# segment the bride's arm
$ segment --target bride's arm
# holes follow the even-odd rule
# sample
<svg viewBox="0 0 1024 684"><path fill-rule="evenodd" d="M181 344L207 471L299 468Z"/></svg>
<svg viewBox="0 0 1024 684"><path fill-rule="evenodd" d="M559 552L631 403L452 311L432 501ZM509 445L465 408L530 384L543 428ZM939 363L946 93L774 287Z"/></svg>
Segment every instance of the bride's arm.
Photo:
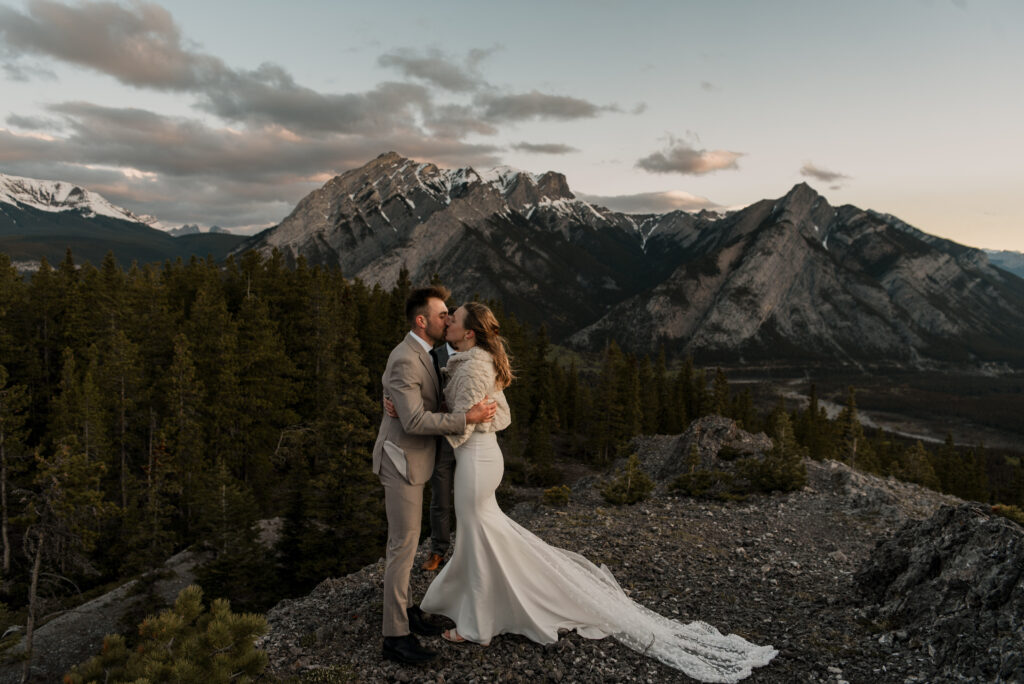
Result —
<svg viewBox="0 0 1024 684"><path fill-rule="evenodd" d="M466 412L472 407L487 398L489 392L493 390L494 384L494 369L493 364L488 357L475 357L462 360L449 380L445 392L450 411L457 414ZM472 425L467 425L463 433L445 436L454 448L466 440L473 429Z"/></svg>

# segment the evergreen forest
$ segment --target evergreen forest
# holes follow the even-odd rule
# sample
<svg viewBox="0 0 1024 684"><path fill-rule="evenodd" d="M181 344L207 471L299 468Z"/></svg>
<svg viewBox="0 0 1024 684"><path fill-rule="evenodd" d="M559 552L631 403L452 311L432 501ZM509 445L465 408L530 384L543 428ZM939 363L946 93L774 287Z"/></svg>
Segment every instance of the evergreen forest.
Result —
<svg viewBox="0 0 1024 684"><path fill-rule="evenodd" d="M371 450L381 415L380 377L390 351L407 331L403 304L413 285L405 273L391 290L348 279L336 268L287 267L282 256L250 252L222 263L194 258L123 269L111 253L97 266L76 264L70 251L62 262L22 277L0 253L0 616L7 625L26 625L161 565L169 556L190 546L210 556L198 577L205 599L227 598L234 610L263 612L282 598L306 593L324 578L346 574L382 557L386 534L383 491L371 470ZM551 344L543 327L527 326L491 302L509 342L517 379L507 392L514 420L502 437L508 482L547 489L565 484L570 465L602 470L629 456L628 441L637 434L680 434L693 419L714 413L729 417L751 432L765 431L790 453L841 460L865 471L893 476L977 501L1024 506L1024 468L1019 461L983 448L947 444L934 448L879 432L867 433L858 420L854 389L834 420L820 407L812 386L809 406L758 411L749 389L736 390L720 369L695 367L691 359L635 356L611 344L600 353L576 356ZM276 530L269 553L265 533Z"/></svg>

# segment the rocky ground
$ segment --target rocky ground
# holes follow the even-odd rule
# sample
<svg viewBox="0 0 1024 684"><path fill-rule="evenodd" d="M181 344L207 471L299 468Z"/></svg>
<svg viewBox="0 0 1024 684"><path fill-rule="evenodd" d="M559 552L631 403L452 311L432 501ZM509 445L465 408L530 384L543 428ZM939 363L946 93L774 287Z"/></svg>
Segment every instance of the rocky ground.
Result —
<svg viewBox="0 0 1024 684"><path fill-rule="evenodd" d="M595 476L576 482L569 505L559 509L539 504L540 491L517 493L524 500L510 509L511 516L550 543L578 551L597 563L606 563L634 599L664 615L684 621L699 619L760 644L774 644L780 654L746 682L871 682L1024 681L1014 673L992 680L945 662L915 631L906 629L866 597L854 574L867 565L879 543L892 538L906 522L929 518L944 505L963 502L916 486L862 474L836 462L808 462L808 485L799 491L732 502L708 502L670 495L663 479L650 500L631 506L610 506L598 496ZM569 632L554 645L540 646L516 635L497 636L489 647L451 645L438 638L425 640L442 655L434 662L418 669L385 662L380 657L381 587L383 560L347 577L326 580L305 598L282 602L269 613L270 632L261 644L270 656L269 675L284 681L306 682L387 681L420 682L687 682L686 676L609 640L589 641ZM685 436L642 438L636 445L647 472L671 472L673 462L689 447ZM412 578L412 596L421 597L432 576L417 569ZM1005 644L1024 652L1020 635L1008 634Z"/></svg>

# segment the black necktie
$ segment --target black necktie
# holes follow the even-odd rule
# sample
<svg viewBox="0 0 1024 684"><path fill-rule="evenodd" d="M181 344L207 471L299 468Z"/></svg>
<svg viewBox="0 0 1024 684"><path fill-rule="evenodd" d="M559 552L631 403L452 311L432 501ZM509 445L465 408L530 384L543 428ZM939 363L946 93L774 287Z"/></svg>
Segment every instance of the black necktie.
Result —
<svg viewBox="0 0 1024 684"><path fill-rule="evenodd" d="M438 384L439 392L439 398L440 400L441 377L441 373L437 353L435 349L431 349L429 353L432 359L434 368L436 375Z"/></svg>
<svg viewBox="0 0 1024 684"><path fill-rule="evenodd" d="M437 379L438 395L438 409L445 412L443 394L441 391L441 375L438 358L436 350L432 349L429 351L433 364ZM442 438L439 434L435 439L435 458L439 455L441 447L441 442Z"/></svg>

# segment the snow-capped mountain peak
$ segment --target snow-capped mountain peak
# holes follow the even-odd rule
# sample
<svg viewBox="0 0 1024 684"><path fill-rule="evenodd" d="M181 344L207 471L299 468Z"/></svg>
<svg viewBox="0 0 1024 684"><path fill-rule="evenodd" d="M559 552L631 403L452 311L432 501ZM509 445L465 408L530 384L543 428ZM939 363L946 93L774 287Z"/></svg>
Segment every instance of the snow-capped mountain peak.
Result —
<svg viewBox="0 0 1024 684"><path fill-rule="evenodd" d="M154 217L148 216L139 217L130 211L112 204L101 195L69 182L43 180L0 174L0 202L15 206L30 207L41 211L52 212L76 211L88 218L104 216L159 228L159 223Z"/></svg>

